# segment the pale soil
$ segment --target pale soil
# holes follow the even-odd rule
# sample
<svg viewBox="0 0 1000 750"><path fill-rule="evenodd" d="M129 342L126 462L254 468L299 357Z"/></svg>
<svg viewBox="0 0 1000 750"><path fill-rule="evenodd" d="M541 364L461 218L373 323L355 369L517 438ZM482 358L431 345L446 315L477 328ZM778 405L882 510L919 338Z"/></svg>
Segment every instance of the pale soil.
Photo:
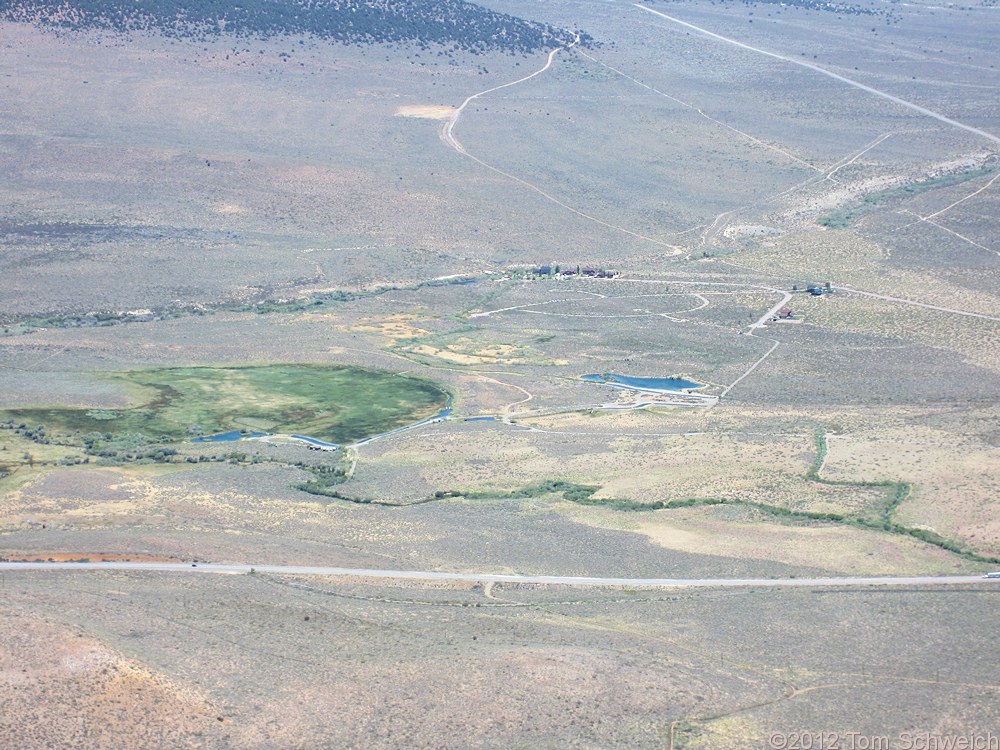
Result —
<svg viewBox="0 0 1000 750"><path fill-rule="evenodd" d="M455 112L457 108L446 105L402 105L397 107L394 113L397 116L426 119L441 120L448 120Z"/></svg>
<svg viewBox="0 0 1000 750"><path fill-rule="evenodd" d="M409 344L404 350L412 353L431 357L451 363L463 365L488 364L510 364L536 358L537 353L527 347L498 343L483 344L461 337L453 343L442 346L435 346L431 344Z"/></svg>

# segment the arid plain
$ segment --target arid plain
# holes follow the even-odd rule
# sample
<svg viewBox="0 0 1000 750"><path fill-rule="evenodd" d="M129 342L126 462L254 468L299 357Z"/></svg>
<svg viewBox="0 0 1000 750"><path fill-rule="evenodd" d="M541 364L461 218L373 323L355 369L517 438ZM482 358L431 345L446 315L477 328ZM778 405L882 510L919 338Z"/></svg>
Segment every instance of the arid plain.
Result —
<svg viewBox="0 0 1000 750"><path fill-rule="evenodd" d="M7 560L90 560L291 565L465 573L696 579L979 575L1000 568L1000 319L997 228L1000 122L995 44L1000 14L988 6L566 2L487 2L492 10L589 33L595 41L528 53L446 51L432 45L340 45L313 37L194 39L0 24L0 556ZM0 571L0 746L31 748L539 747L764 748L805 734L865 738L984 736L1000 727L996 584L687 589L119 571ZM203 390L216 405L247 399L229 429L268 433L327 414L311 380L289 395L269 377L289 365L377 372L387 391L335 391L366 405L388 434L327 451L286 436L205 443L191 414L201 372L251 368L256 390ZM690 380L697 386L651 393L580 378L601 374ZM382 397L423 421L444 405L407 400L402 382L447 394L447 409L412 430ZM115 427L144 410L186 437L143 436ZM181 368L194 380L189 394L151 386ZM106 423L108 432L73 433L84 420Z"/></svg>

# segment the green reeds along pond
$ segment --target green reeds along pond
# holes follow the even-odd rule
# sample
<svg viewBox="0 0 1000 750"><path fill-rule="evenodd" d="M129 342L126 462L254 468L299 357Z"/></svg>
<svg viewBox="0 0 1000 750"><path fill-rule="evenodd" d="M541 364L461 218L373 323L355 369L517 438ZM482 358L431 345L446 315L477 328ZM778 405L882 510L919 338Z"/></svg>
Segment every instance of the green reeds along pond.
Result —
<svg viewBox="0 0 1000 750"><path fill-rule="evenodd" d="M347 443L415 422L439 413L447 405L449 394L435 383L416 377L350 366L286 364L261 366L160 368L96 375L124 385L131 405L124 408L30 408L0 409L0 421L26 426L36 440L41 437L55 443L83 444L95 441L183 442L202 435L238 430L271 433L297 433L336 443Z"/></svg>

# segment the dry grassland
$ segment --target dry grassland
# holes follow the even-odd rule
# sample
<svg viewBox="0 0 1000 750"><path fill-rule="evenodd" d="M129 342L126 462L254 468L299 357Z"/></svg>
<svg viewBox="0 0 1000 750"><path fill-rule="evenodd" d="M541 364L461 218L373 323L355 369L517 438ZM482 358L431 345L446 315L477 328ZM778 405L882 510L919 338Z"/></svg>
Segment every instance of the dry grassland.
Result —
<svg viewBox="0 0 1000 750"><path fill-rule="evenodd" d="M817 454L812 429L817 414L783 415L786 424L775 423L780 413L754 410L740 418L730 412L710 433L699 431L705 414L668 411L658 417L650 413L604 414L597 418L569 414L530 421L531 425L550 432L517 432L502 426L443 426L432 433L401 436L390 444L366 446L353 480L343 487L345 495L408 503L429 497L431 489L503 493L531 485L542 479L558 479L598 487L592 501L655 503L708 497L756 503L799 511L844 513L869 518L880 518L892 488L854 484L861 482L908 482L913 487L894 518L905 525L929 529L985 554L996 554L996 531L990 513L997 488L992 480L997 451L974 438L956 436L954 419L932 429L918 425L936 414L888 409L875 420L873 413L846 410L824 414L830 449L819 476L838 485L807 480L806 473ZM676 514L710 517L717 528L729 525L729 544L755 558L807 561L823 543L819 536L844 539L843 565L850 570L916 567L953 570L960 560L923 543L868 530L824 526L811 528L754 515L751 532L745 532L746 519L727 516L750 511L707 509L659 511L650 515L609 511L605 519L621 517L624 527L639 532L646 523L671 525ZM699 541L681 534L676 549L707 552L712 549L711 533ZM589 508L576 519L587 522Z"/></svg>
<svg viewBox="0 0 1000 750"><path fill-rule="evenodd" d="M101 727L119 727L130 746L149 747L149 737L173 747L188 747L186 730L202 731L201 747L257 748L293 745L384 748L561 747L569 735L592 747L664 748L672 732L689 747L764 748L768 732L808 728L893 731L926 726L930 731L985 730L996 723L994 664L982 645L989 640L991 596L982 586L947 590L781 590L715 591L576 590L557 587L417 585L266 576L149 576L95 573L85 577L20 575L1 594L19 627L5 635L5 679L24 679L20 669L30 665L28 689L38 696L37 703L3 702L0 713L7 722L30 721L47 730L36 709L77 712L86 720L73 726L75 743L101 747ZM123 702L113 688L124 663L143 677ZM74 669L89 658L90 675L107 666L109 675L84 681ZM62 746L64 721L50 723L52 746ZM159 700L162 714L146 714L147 699ZM145 735L128 724L135 717L146 719ZM102 704L88 699L94 692L111 698ZM168 722L177 734L157 737Z"/></svg>
<svg viewBox="0 0 1000 750"><path fill-rule="evenodd" d="M824 282L995 317L993 256L888 204L868 209L845 229L821 230L817 218L930 171L985 163L978 138L810 72L659 20L629 5L501 1L505 10L597 33L604 46L557 56L547 73L473 100L455 131L469 153L531 185L490 170L441 143L440 128L467 96L537 71L545 56L438 59L432 52L304 45L286 62L281 44L77 38L4 25L0 65L14 71L0 115L0 203L0 315L46 315L48 330L0 338L0 406L60 405L115 409L137 394L99 382L101 371L262 363L348 364L389 369L438 381L454 395L452 419L362 445L351 479L333 488L357 502L295 490L312 475L294 463L350 467L356 454L319 455L297 445L177 445L187 465L64 466L80 453L0 431L0 467L35 463L0 481L0 557L183 560L575 575L709 577L974 573L987 566L902 534L806 516L804 512L844 514L880 523L898 482L911 488L890 519L989 555L1000 555L1000 440L991 387L1000 371L1000 334L995 323L848 294L791 298L798 323L746 331L782 297L765 289ZM997 726L995 597L987 583L952 588L651 591L291 580L271 576L5 573L0 582L0 746L15 748L508 748L629 747L720 750L763 747L771 731L921 728L946 733ZM904 24L803 8L679 2L669 12L759 47L797 56L806 46L823 64L992 130L991 98L968 96L968 80L996 84L993 15L984 10L893 5ZM687 375L719 394L764 354L775 340L779 348L715 407L607 413L594 405L628 396L578 378L593 371L648 376ZM103 328L53 329L51 312L166 308L185 308L187 317ZM995 232L992 193L941 214L940 223L986 245ZM508 281L503 271L549 263L614 268L623 279ZM985 184L984 180L906 199L905 209L929 215ZM260 312L192 314L201 304L267 302ZM279 313L306 292L340 292L345 299ZM457 274L482 278L466 286L414 284ZM692 499L726 503L650 510L640 506ZM506 414L514 423L461 421L477 414ZM829 449L816 477L817 430ZM474 318L469 313L517 306L527 309ZM261 464L226 463L232 449Z"/></svg>
<svg viewBox="0 0 1000 750"><path fill-rule="evenodd" d="M391 445L364 447L355 482L382 499L392 499L399 485L371 483L369 475L380 465L415 467L426 485L443 489L477 491L507 491L545 479L559 479L601 487L594 499L624 499L647 503L705 497L740 499L815 512L859 512L880 501L884 493L879 490L829 486L806 481L804 475L816 453L812 432L786 435L731 435L723 433L663 436L655 434L655 423L646 422L644 429L652 435L617 436L612 417L595 420L576 419L571 426L564 422L555 433L521 432L500 425L490 428L456 426L397 438ZM546 430L545 419L530 421ZM392 472L378 472L387 481L391 481ZM344 489L349 494L356 483L348 483Z"/></svg>
<svg viewBox="0 0 1000 750"><path fill-rule="evenodd" d="M175 682L78 629L58 623L16 606L12 609L5 607L3 645L0 649L0 744L13 748L132 748L148 750L163 748L224 748L225 721L219 721L219 710L192 684Z"/></svg>
<svg viewBox="0 0 1000 750"><path fill-rule="evenodd" d="M45 595L33 601L14 594L12 602L56 619L103 623L104 640L141 654L149 663L169 662L174 680L218 701L217 714L192 700L184 708L191 714L161 741L172 747L188 747L183 731L190 726L205 732L201 746L243 748L303 746L449 748L504 746L556 747L569 732L600 746L662 747L671 719L699 710L732 709L773 687L770 679L715 665L693 652L675 652L667 641L637 638L618 613L614 598L573 606L575 595L567 591L551 600L541 591L537 609L518 606L517 600L533 592L499 591L492 600L478 590L394 588L244 576L234 580L170 581L154 595L145 584L126 575L85 580L75 592L47 585ZM163 700L163 715L152 719L146 731L153 735L174 717L178 700ZM11 720L39 721L27 706L7 704ZM82 732L70 738L93 747L108 747ZM143 690L136 690L136 717L143 718ZM33 657L16 641L13 655ZM48 706L72 716L72 711L54 701ZM60 692L75 687L71 679L58 686ZM203 723L202 717L220 724L215 731ZM149 747L141 734L132 746ZM624 606L645 606L645 596ZM110 729L121 718L108 716ZM115 704L100 706L112 714Z"/></svg>
<svg viewBox="0 0 1000 750"><path fill-rule="evenodd" d="M857 528L819 524L815 525L778 521L773 517L751 510L716 506L659 511L643 514L621 512L590 507L567 506L562 509L570 519L600 528L611 528L641 534L660 547L691 553L721 555L737 559L767 560L805 566L833 566L846 575L889 575L903 573L916 575L955 574L967 569L967 564L949 553L914 540Z"/></svg>
<svg viewBox="0 0 1000 750"><path fill-rule="evenodd" d="M692 750L745 750L749 748L767 748L772 736L801 736L804 727L820 727L827 740L838 737L844 742L855 742L855 747L876 746L886 740L898 746L902 743L922 743L927 736L932 743L943 737L989 736L994 715L993 707L996 686L967 684L959 678L946 682L932 673L917 679L871 677L871 668L858 666L856 674L832 683L791 690L789 698L720 719L708 719L683 734L685 748ZM888 711L902 701L912 706L906 718L886 719Z"/></svg>
<svg viewBox="0 0 1000 750"><path fill-rule="evenodd" d="M521 363L528 359L537 360L540 354L527 347L498 343L491 344L464 337L460 337L451 343L440 346L429 344L409 344L399 348L399 351L440 360L449 364L466 365L505 365Z"/></svg>
<svg viewBox="0 0 1000 750"><path fill-rule="evenodd" d="M905 435L890 432L878 438L852 435L829 441L828 459L823 472L826 478L841 480L846 479L883 481L887 479L911 481L915 489L901 507L896 517L906 525L933 530L945 537L962 539L972 548L985 554L998 555L1000 548L1000 451L995 447L958 442L950 433L912 424Z"/></svg>
<svg viewBox="0 0 1000 750"><path fill-rule="evenodd" d="M1000 323L965 317L960 321L935 311L852 295L835 296L802 303L800 307L807 318L808 323L839 332L880 336L906 342L911 342L958 354L965 363L1000 374Z"/></svg>
<svg viewBox="0 0 1000 750"><path fill-rule="evenodd" d="M948 283L930 269L918 271L895 267L887 263L891 250L848 229L828 230L817 228L811 231L793 232L738 255L739 262L756 270L774 274L784 279L798 279L800 284L830 281L836 286L852 286L865 291L956 309L990 315L997 311L994 295ZM896 305L890 309L893 314L902 313L906 308ZM952 319L943 318L940 323L947 326Z"/></svg>

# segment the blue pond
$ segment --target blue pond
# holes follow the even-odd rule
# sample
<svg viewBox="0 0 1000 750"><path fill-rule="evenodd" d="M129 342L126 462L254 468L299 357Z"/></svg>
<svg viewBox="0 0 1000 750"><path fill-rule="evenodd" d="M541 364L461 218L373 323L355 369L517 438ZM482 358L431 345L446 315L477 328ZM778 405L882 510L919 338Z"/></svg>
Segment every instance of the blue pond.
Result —
<svg viewBox="0 0 1000 750"><path fill-rule="evenodd" d="M594 374L581 376L583 380L605 384L615 387L651 392L677 391L693 389L703 387L699 384L682 378L653 378L624 376L611 373L607 374Z"/></svg>
<svg viewBox="0 0 1000 750"><path fill-rule="evenodd" d="M196 438L192 442L226 442L237 441L245 438L258 437L265 437L267 433L258 432L244 433L240 431L230 431L213 435Z"/></svg>
<svg viewBox="0 0 1000 750"><path fill-rule="evenodd" d="M496 418L492 416L480 416L478 417L473 417L467 418L463 421L469 422L490 421L495 421Z"/></svg>

